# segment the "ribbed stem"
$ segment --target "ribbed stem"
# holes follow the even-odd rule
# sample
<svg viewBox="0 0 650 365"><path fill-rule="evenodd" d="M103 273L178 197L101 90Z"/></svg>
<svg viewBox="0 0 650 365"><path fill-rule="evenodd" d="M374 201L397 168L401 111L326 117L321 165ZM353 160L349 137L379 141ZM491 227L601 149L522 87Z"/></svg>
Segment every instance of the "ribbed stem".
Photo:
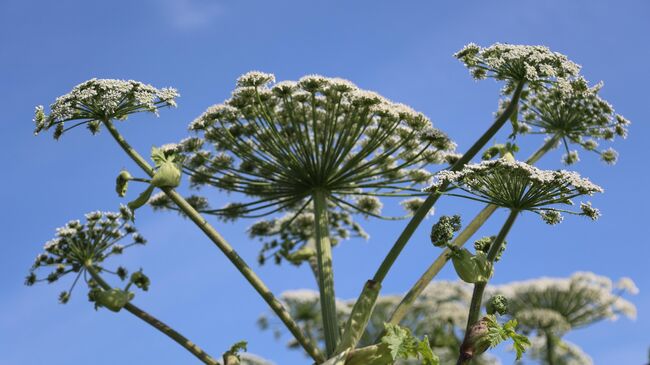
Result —
<svg viewBox="0 0 650 365"><path fill-rule="evenodd" d="M210 365L217 365L220 363L191 341L158 319L141 309L131 303L127 303L123 308L152 326L176 342L187 350L205 364ZM87 271L98 284L105 290L112 290L111 286L106 282L102 278L93 267L89 265L84 267Z"/></svg>
<svg viewBox="0 0 650 365"><path fill-rule="evenodd" d="M388 272L407 243L417 228L440 197L440 193L431 193L416 212L403 231L381 264L373 278L374 281L381 284ZM498 117L492 125L470 148L449 170L455 171L459 170L476 156L480 151L494 136L513 114L516 112L520 97L524 86L524 82L518 83L511 100L504 112ZM440 191L444 190L447 186L441 186Z"/></svg>
<svg viewBox="0 0 650 365"><path fill-rule="evenodd" d="M321 190L315 190L313 194L313 198L315 217L315 232L319 287L321 308L327 356L333 355L339 340L339 333L336 309L332 261L331 243L329 234L329 230L326 193Z"/></svg>
<svg viewBox="0 0 650 365"><path fill-rule="evenodd" d="M546 353L547 365L555 365L554 357L555 351L555 338L551 333L547 332L545 332L546 342Z"/></svg>
<svg viewBox="0 0 650 365"><path fill-rule="evenodd" d="M434 278L441 270L449 259L450 249L446 248L436 259L415 283L395 309L390 318L389 323L398 325L408 312L417 298ZM457 247L461 247L470 239L498 208L494 205L486 205L456 237L451 244ZM560 135L555 135L548 140L532 155L527 159L526 163L531 164L535 163L549 151L554 147L561 137Z"/></svg>
<svg viewBox="0 0 650 365"><path fill-rule="evenodd" d="M246 279L267 303L285 325L307 353L317 362L322 362L324 359L317 347L307 339L289 313L263 282L231 246L207 221L201 214L197 211L179 194L173 188L161 188L164 192L178 207L186 216L190 218L224 254ZM142 156L134 149L128 143L114 126L110 120L104 120L103 122L112 136L120 146L141 168L146 173L150 176L153 176L154 170Z"/></svg>
<svg viewBox="0 0 650 365"><path fill-rule="evenodd" d="M481 312L483 294L488 282L479 282L474 285L474 289L470 304L469 312L466 330L465 338L467 338L471 328L478 320ZM487 254L487 259L490 263L491 266L494 262L508 233L512 227L520 211L512 209L506 221L500 230L494 241L490 246L490 248ZM469 364L471 357L468 358L464 356L462 350L457 364Z"/></svg>

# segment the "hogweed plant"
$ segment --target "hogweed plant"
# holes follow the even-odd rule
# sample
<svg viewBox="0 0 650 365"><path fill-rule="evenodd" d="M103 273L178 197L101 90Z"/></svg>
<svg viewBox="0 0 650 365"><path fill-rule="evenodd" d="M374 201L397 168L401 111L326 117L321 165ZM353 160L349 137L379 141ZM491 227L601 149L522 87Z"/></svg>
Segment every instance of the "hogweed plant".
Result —
<svg viewBox="0 0 650 365"><path fill-rule="evenodd" d="M84 223L74 220L59 230L32 267L26 284L42 281L54 282L71 273L75 278L59 300L65 304L79 281L87 284L90 298L97 308L131 312L181 345L205 364L246 364L245 342L235 343L218 361L176 331L134 305L133 286L147 291L150 279L141 271L108 268L104 260L144 241L134 229L135 212L148 203L154 210L171 209L189 219L217 246L269 306L278 319L264 318L261 324L282 333L282 326L292 335L291 346L301 348L317 365L391 364L490 363L486 350L510 338L519 358L531 342L517 329L518 323L529 333L538 330L521 311L507 312L507 303L521 303L517 293L495 295L484 303L483 294L499 258L504 254L506 236L524 210L540 215L547 224L558 224L563 214L583 215L595 220L601 213L587 201L572 210L573 199L602 192L601 188L573 172L536 169L533 164L561 143L565 146L564 163L577 163L578 155L569 145L597 152L606 163L614 163L618 154L610 149L602 149L598 143L626 136L629 123L598 95L602 84L591 87L579 74L580 67L563 55L541 46L496 44L485 49L471 43L455 55L477 80L491 78L503 83L501 102L494 121L463 155L455 152L456 144L423 114L342 79L308 75L296 81L275 82L274 75L253 71L240 77L230 99L209 108L188 126L192 134L178 143L153 147L150 156L152 164L129 144L118 128L119 122L138 112L158 113L164 107L175 107L178 94L173 88L159 89L134 81L95 79L82 83L50 105L49 115L43 106L36 107L36 133L52 130L56 140L75 127L85 125L94 135L104 128L142 172L122 170L115 178L118 197L132 196L116 214L90 213ZM351 237L368 237L354 215L370 219L410 219L356 300L339 300L335 297L332 246ZM461 216L442 216L430 231L433 244L445 249L405 296L380 296L382 284L406 244L443 195L459 196L488 204L463 230ZM289 291L277 298L248 264L204 216L214 216L218 222L252 218L260 219L248 228L249 237L264 242L258 260L311 265L319 291ZM476 241L474 253L462 247L499 207L511 211L499 233ZM182 185L186 176L190 188L226 191L235 200L217 204L198 194L184 197L175 190ZM524 163L514 159L522 141L537 133L547 135L543 145ZM450 259L459 277L468 284L429 283ZM389 197L399 199L407 214L399 217L383 216L382 209ZM509 121L513 128L509 138L492 146L487 145ZM104 274L114 274L127 283L122 288L110 286ZM146 185L138 194L130 194L138 182ZM537 303L526 303L518 307L535 311ZM46 267L53 270L42 278L35 274ZM132 236L133 242L120 246L118 242ZM485 162L471 163L481 154ZM488 314L480 315L483 304Z"/></svg>

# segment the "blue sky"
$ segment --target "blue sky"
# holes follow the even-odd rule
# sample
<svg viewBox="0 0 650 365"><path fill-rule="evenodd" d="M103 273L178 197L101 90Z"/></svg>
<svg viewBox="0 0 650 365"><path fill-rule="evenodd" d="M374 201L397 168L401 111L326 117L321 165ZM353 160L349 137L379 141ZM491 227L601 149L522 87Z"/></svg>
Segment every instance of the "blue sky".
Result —
<svg viewBox="0 0 650 365"><path fill-rule="evenodd" d="M2 0L0 4L0 101L3 111L0 128L5 154L0 188L2 244L0 287L0 365L30 365L192 363L193 357L127 313L94 312L81 290L75 292L69 305L57 305L56 296L66 285L23 287L23 279L36 254L58 226L91 210L114 210L121 201L114 195L114 178L122 167L136 170L104 131L94 138L84 130L75 130L56 142L49 135L33 136L32 116L34 105L49 103L78 83L93 77L135 79L158 86L176 86L182 95L177 109L163 111L159 119L143 114L119 126L124 134L140 151L184 137L187 124L209 106L227 99L237 76L252 69L275 73L279 81L313 73L342 77L423 112L458 142L460 151L466 149L491 122L500 85L492 81L475 82L451 55L470 41L484 46L497 42L546 45L583 65L583 75L593 82L605 80L602 95L633 123L629 138L613 146L620 152L620 163L610 168L584 152L576 169L604 187L607 193L592 200L604 212L597 224L578 217L567 217L562 225L550 228L531 215L521 218L510 235L508 249L493 280L498 283L543 276L567 276L582 269L615 278L630 276L642 291L632 299L640 311L637 321L604 322L569 335L600 364L640 364L647 360L650 299L648 203L647 118L650 49L648 44L650 5L647 1L491 1L435 2L342 1L318 2L291 1L117 0L111 2ZM249 350L281 364L307 363L299 353L284 350L284 343L257 329L254 320L268 309L221 254L189 222L174 215L141 211L138 226L150 245L129 251L120 261L133 269L142 266L154 281L150 290L134 300L217 356L238 339L249 340ZM348 298L356 296L366 278L371 276L404 223L367 222L365 226L372 236L369 241L350 240L334 250L337 295ZM384 293L404 292L438 254L426 238L432 219L423 224L385 282ZM258 272L274 291L315 286L309 270L268 265ZM247 260L253 265L259 245L249 240L244 232L250 221L215 225ZM437 214L463 213L468 220L481 206L448 198L438 203ZM556 151L539 162L542 167L558 168L561 153ZM485 227L484 234L493 234L505 217L502 211ZM521 154L526 155L543 141L526 136ZM448 267L439 277L451 280L455 276ZM218 195L216 207L228 201L228 195Z"/></svg>

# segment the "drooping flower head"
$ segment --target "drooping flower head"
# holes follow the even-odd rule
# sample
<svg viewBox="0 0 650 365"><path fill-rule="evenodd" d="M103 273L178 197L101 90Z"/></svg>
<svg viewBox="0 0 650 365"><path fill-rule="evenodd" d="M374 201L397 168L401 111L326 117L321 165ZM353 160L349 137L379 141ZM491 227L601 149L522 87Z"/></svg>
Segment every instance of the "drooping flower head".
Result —
<svg viewBox="0 0 650 365"><path fill-rule="evenodd" d="M45 114L43 106L36 107L34 122L36 123L35 133L54 128L54 138L58 139L64 132L81 125L86 125L93 134L98 132L102 121L114 119L124 120L131 114L143 111L157 113L160 108L176 106L175 100L179 95L175 89L171 88L157 89L150 85L131 80L99 79L91 79L76 86L68 93L58 98L50 107L50 114ZM65 123L71 121L78 121L70 127L66 127Z"/></svg>
<svg viewBox="0 0 650 365"><path fill-rule="evenodd" d="M609 164L615 163L617 154L613 149L599 150L599 141L605 140L610 141L617 137L627 138L627 127L630 123L626 118L614 113L613 107L598 95L603 83L590 87L585 79L580 77L568 81L564 80L524 98L521 108L521 115L523 120L519 120L519 131L535 134L546 134L550 136L559 136L565 148L566 153L563 159L566 164L571 164L579 161L577 151L569 149L569 145L577 145L588 151L593 151L599 154L602 160Z"/></svg>
<svg viewBox="0 0 650 365"><path fill-rule="evenodd" d="M457 194L452 191L447 190L447 194L459 196L510 209L521 211L527 210L539 214L548 224L555 224L561 221L560 212L582 215L595 219L600 215L599 211L587 203L581 205L581 212L575 212L557 208L558 205L573 205L571 199L581 196L590 196L597 192L603 192L602 188L573 172L562 170L556 171L542 170L522 162L500 159L481 162L480 164L470 164L458 171L441 171L436 176L436 182L425 190L434 192L442 187L457 188L466 194Z"/></svg>
<svg viewBox="0 0 650 365"><path fill-rule="evenodd" d="M92 289L96 289L98 284L88 276L86 271L90 268L97 272L117 275L122 281L128 278L128 270L120 266L114 270L108 269L104 263L109 257L122 254L125 249L135 245L142 245L147 242L130 223L131 213L129 209L123 206L118 213L112 212L93 212L86 214L86 222L82 223L78 220L71 221L62 227L57 229L55 238L47 242L44 247L44 252L38 255L26 279L25 283L30 286L37 282L44 281L52 284L68 274L75 276L71 288L67 291L62 292L59 298L60 302L65 303L69 300L71 293L79 279L86 281ZM148 290L149 280L141 271L135 271L130 278L130 282L144 290ZM46 276L39 278L35 272L50 269ZM130 242L123 245L119 243L129 238Z"/></svg>
<svg viewBox="0 0 650 365"><path fill-rule="evenodd" d="M508 309L510 314L531 331L549 331L556 335L560 335L572 329L583 327L605 319L615 319L620 314L634 319L636 315L636 309L634 305L621 297L625 293L636 294L637 290L632 281L626 278L615 284L609 278L586 272L579 272L568 278L541 278L497 286L494 290L506 296L509 302Z"/></svg>
<svg viewBox="0 0 650 365"><path fill-rule="evenodd" d="M581 67L569 60L565 55L555 52L544 46L513 45L497 43L484 48L472 43L453 55L463 62L475 79L493 78L506 81L505 95L512 91L517 83L526 82L532 90L538 90L545 84L560 79L567 79L577 75Z"/></svg>

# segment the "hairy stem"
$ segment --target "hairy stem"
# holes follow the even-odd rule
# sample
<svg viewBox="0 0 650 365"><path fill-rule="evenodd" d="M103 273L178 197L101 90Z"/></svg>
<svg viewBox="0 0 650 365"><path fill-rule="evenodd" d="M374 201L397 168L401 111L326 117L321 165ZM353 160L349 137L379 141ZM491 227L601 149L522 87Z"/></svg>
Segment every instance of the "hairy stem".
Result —
<svg viewBox="0 0 650 365"><path fill-rule="evenodd" d="M315 215L315 232L319 287L320 295L321 311L323 319L323 325L327 356L333 355L339 340L339 333L336 309L332 263L331 243L329 233L326 192L319 190L315 190L313 194L314 209Z"/></svg>
<svg viewBox="0 0 650 365"><path fill-rule="evenodd" d="M123 307L128 311L170 338L183 347L199 359L202 363L210 365L219 365L218 361L216 360L191 341L167 325L150 314L129 302ZM94 280L105 290L112 290L111 286L106 282L103 279L91 265L88 265L84 267Z"/></svg>
<svg viewBox="0 0 650 365"><path fill-rule="evenodd" d="M465 336L466 340L471 328L478 320L481 312L483 294L488 282L480 282L475 284L470 304ZM496 258L507 235L519 214L519 210L512 209L505 222L491 246L487 254L487 259L492 266ZM471 361L472 356L467 356L462 350L463 345L462 344L458 364L462 365L467 364Z"/></svg>
<svg viewBox="0 0 650 365"><path fill-rule="evenodd" d="M388 323L395 324L399 324L408 312L415 301L423 291L449 260L450 249L446 248L426 270L411 288L393 312ZM457 247L462 247L478 230L490 217L498 207L490 204L483 208L461 232L456 237L451 244ZM525 162L531 165L535 163L548 152L553 149L562 136L556 134L548 140L534 153Z"/></svg>
<svg viewBox="0 0 650 365"><path fill-rule="evenodd" d="M185 215L191 219L224 254L246 279L267 303L293 335L307 353L317 362L322 362L324 359L317 347L307 339L289 313L283 305L273 294L247 263L243 260L230 244L213 228L201 214L197 211L179 194L173 188L162 188L163 192L172 200ZM115 127L110 120L104 120L103 122L112 136L129 157L146 173L150 176L153 176L154 170L142 156L126 141Z"/></svg>
<svg viewBox="0 0 650 365"><path fill-rule="evenodd" d="M375 274L373 280L381 284L383 280L401 252L417 228L437 201L440 196L440 192L434 192L428 196L409 222L383 261ZM459 170L473 158L494 136L500 129L517 110L518 103L524 86L524 82L518 83L508 106L492 125L470 148L449 170L455 171ZM444 190L447 186L442 186L440 190Z"/></svg>

